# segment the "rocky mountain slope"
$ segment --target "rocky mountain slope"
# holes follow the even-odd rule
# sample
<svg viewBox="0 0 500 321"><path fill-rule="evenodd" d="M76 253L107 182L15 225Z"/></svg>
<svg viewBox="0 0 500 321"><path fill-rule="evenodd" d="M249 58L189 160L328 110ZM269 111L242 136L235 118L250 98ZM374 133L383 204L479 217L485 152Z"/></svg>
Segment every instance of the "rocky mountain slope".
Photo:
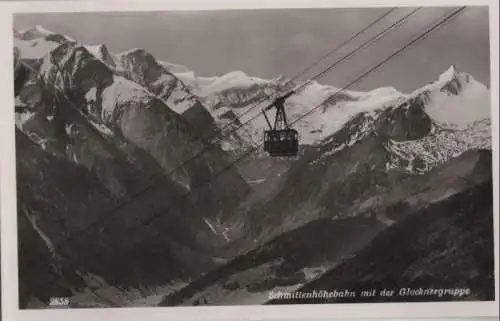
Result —
<svg viewBox="0 0 500 321"><path fill-rule="evenodd" d="M469 150L491 148L491 134L489 117L479 121L473 118L467 127L454 129L449 128L432 118L427 112L428 105L421 94L415 94L407 98L385 101L377 109L356 113L338 130L318 143L304 148L302 154L284 174L277 193L265 204L247 212L249 218L245 222L246 235L250 238L255 238L257 234L265 235L269 238L306 222L323 216L325 211L340 216L353 214L353 210L362 204L364 209L373 206L374 201L386 203L385 199L374 198L381 192L393 190L403 181L427 172L437 166L445 163ZM449 84L442 81L432 85L437 92ZM329 108L333 111L343 106L334 105ZM462 77L455 70L453 77ZM467 83L461 83L463 88L467 89ZM262 188L267 188L264 181Z"/></svg>
<svg viewBox="0 0 500 321"><path fill-rule="evenodd" d="M74 306L109 306L138 305L156 305L229 304L264 304L269 291L279 288L300 288L330 270L341 269L345 265L355 267L351 280L364 271L360 265L381 249L385 238L404 245L405 231L415 219L424 238L431 232L456 235L457 231L444 227L452 211L464 205L455 201L491 181L490 90L453 65L435 80L408 95L391 88L381 88L368 92L344 91L312 81L308 83L286 102L289 119L294 121L318 105L316 110L293 125L300 131L301 155L291 159L271 159L259 151L232 165L231 160L262 141L262 132L267 126L256 105L268 102L269 97L298 85L285 78L259 79L237 71L210 78L199 78L186 67L158 60L142 48L119 53L110 52L105 45L83 45L74 39L37 27L15 33L15 82L18 173L21 301L23 306L45 305L49 296L72 296ZM480 258L472 258L463 241L455 249L468 265L482 265L493 251L486 232ZM449 208L434 231L424 227L435 208ZM421 242L405 259L426 251L426 246L444 247L440 242ZM396 265L394 274L410 268L432 269L422 262L414 265L403 263ZM484 233L490 211L486 204L476 230ZM487 299L488 295L477 285L474 297ZM480 271L482 282L487 282L488 267ZM382 275L382 264L369 275ZM455 270L457 278L464 275Z"/></svg>
<svg viewBox="0 0 500 321"><path fill-rule="evenodd" d="M339 295L329 298L282 298L271 300L270 304L372 302L410 302L470 300L494 300L494 258L491 254L493 247L493 198L492 181L489 180L418 211L400 223L380 234L365 248L357 253L355 257L340 264L320 277L297 289L305 293L315 291L344 292L338 289L350 289L356 296L345 296ZM377 295L362 295L362 291L374 291ZM390 294L378 295L384 289ZM427 293L429 289L435 291Z"/></svg>
<svg viewBox="0 0 500 321"><path fill-rule="evenodd" d="M243 218L233 224L233 246L238 255L224 266L205 274L182 289L164 298L159 305L194 305L261 304L267 301L270 291L291 291L300 287L327 270L333 269L343 261L348 265L352 255L363 258L369 251L362 248L377 241L376 235L387 228L404 231L407 217L441 206L463 206L452 203L479 185L491 188L491 136L489 115L488 90L464 73L460 73L452 66L434 82L409 95L388 95L370 100L366 94L360 109L359 100L345 98L326 100L319 115L331 112L329 119L341 118L332 134L304 148L301 156L281 172L282 179L266 179L259 187L271 192L265 199L242 207ZM492 260L491 225L492 219L491 197L489 205L483 212L485 220L478 224L478 231L484 232L477 244L490 244L479 248L484 255L480 260L473 257L467 248L457 250L459 257L473 265L481 266ZM491 299L491 283L486 287L480 287L491 281L491 264L483 271L473 293L466 298ZM453 106L472 109L457 118L444 119L436 110L440 104L449 109ZM468 276L456 270L454 282L468 282ZM356 283L357 278L352 276L349 286L353 289L362 289ZM312 115L316 121L307 121L317 127L324 118ZM431 268L423 261L417 266L424 270ZM406 235L402 232L392 238L391 243ZM473 95L478 99L475 105L469 104ZM313 285L306 285L303 289L313 289ZM437 273L434 280L445 276ZM422 231L423 239L430 232ZM425 242L419 251L425 251ZM406 281L398 281L402 287ZM402 260L406 258L402 249ZM381 88L380 93L389 91ZM354 110L343 108L348 105Z"/></svg>
<svg viewBox="0 0 500 321"><path fill-rule="evenodd" d="M470 190L482 184L491 191L491 152L482 150L467 152L445 164L436 167L423 175L394 177L383 180L376 178L377 174L363 173L375 182L363 192L353 191L350 186L358 187L362 184L351 185L349 180L345 180L346 191L329 192L330 197L317 201L322 208L311 218L313 205L309 204L309 212L305 210L299 211L292 226L274 226L280 232L273 233L273 220L285 222L278 211L276 216L267 211L266 235L277 235L246 251L224 266L207 273L184 288L168 296L162 301L160 305L190 305L195 302L220 305L230 304L241 299L248 304L261 304L267 301L270 291L287 291L300 287L315 278L344 261L348 264L352 255L363 258L369 251L362 250L364 246L368 246L377 235L387 229L402 231L404 226L412 227L407 218L416 215L429 208L433 208L433 214L441 203L452 204L458 198L468 194ZM492 246L491 213L491 193L483 195L489 201L490 210L484 212L485 220L478 229L485 232L480 238ZM471 260L471 264L483 264L482 260L477 262L465 252L459 255ZM353 277L350 286L353 290L369 286L356 286L357 278ZM399 237L387 238L387 242L394 242L400 238L406 240L404 232ZM488 259L487 251L492 250L487 246L482 251L484 259ZM421 240L425 240L426 235L423 231ZM387 251L388 246L385 244L382 251ZM400 255L404 259L404 247ZM427 269L423 260L422 269ZM448 211L446 215L452 215L453 211ZM383 181L390 186L383 186ZM457 247L456 252L463 251ZM289 213L295 213L288 208ZM420 251L425 252L425 246ZM467 215L474 215L473 211ZM462 201L458 206L463 206Z"/></svg>
<svg viewBox="0 0 500 321"><path fill-rule="evenodd" d="M22 274L25 292L43 301L49 294L42 295L35 281L43 270L53 276L51 257L57 255L80 269L103 277L114 285L133 286L165 283L177 278L182 279L201 272L197 267L213 265L211 239L219 239L205 222L236 205L248 191L248 186L229 161L229 157L219 146L210 144L188 119L177 113L162 99L106 64L77 42L64 40L41 57L27 56L21 47L16 47L16 132L20 212L20 242L30 239L35 244L22 245L21 260L27 262ZM18 41L34 41L50 43L54 35L36 34L37 30L21 33ZM164 268L166 264L171 266L172 274ZM128 269L116 268L128 264Z"/></svg>

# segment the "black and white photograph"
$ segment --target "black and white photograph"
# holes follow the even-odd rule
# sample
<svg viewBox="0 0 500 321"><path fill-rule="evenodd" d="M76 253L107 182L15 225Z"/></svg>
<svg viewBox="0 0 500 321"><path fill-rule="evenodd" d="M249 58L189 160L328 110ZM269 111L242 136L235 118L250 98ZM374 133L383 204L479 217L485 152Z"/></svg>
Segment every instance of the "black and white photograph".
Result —
<svg viewBox="0 0 500 321"><path fill-rule="evenodd" d="M88 11L58 12L22 12L12 14L11 83L14 106L4 106L2 113L11 113L14 154L12 194L15 198L15 212L1 213L15 221L16 275L18 310L242 306L304 306L395 303L498 302L495 269L497 209L494 190L496 139L493 131L497 106L492 101L492 64L489 5L421 6L416 2L409 6L269 8L212 10Z"/></svg>

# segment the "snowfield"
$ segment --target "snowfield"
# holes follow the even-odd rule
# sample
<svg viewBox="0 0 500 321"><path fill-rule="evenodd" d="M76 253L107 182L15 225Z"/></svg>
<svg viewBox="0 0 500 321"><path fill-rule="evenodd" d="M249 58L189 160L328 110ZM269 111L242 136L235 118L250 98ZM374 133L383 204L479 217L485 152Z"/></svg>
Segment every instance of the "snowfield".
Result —
<svg viewBox="0 0 500 321"><path fill-rule="evenodd" d="M19 49L21 54L20 57L23 59L39 59L46 55L49 52L59 46L60 44L56 42L52 41L48 41L40 39L37 39L26 41L15 38L14 41L14 45Z"/></svg>
<svg viewBox="0 0 500 321"><path fill-rule="evenodd" d="M435 80L409 94L405 94L392 87L377 88L368 92L344 90L312 81L306 83L286 103L288 122L299 131L301 143L308 145L322 144L324 139L339 131L354 117L362 113L376 118L379 111L399 105L411 99L420 98L425 101L425 111L440 128L462 130L456 137L463 137L470 133L474 138L478 134L469 128L473 124L490 118L490 96L488 88L474 79L471 75L458 71L453 64ZM231 99L239 99L232 92L249 89L256 85L265 86L274 82L280 82L281 76L271 80L252 77L238 70L214 77L199 77L185 66L158 60L159 64L170 71L173 75L164 74L151 85L160 88L170 88L164 85L175 81L175 77L180 80L165 102L173 110L179 114L186 112L196 103L195 96L199 97L220 128L224 128L227 136L221 143L225 151L235 151L244 146L253 145L263 142L262 132L268 126L260 110L272 100L264 100L259 103L236 108L226 106L210 108L216 96L222 94L233 95ZM117 104L126 104L134 101L146 102L153 98L153 94L146 89L120 76L114 76L114 83L104 91L103 112L108 117ZM37 59L46 55L60 43L45 39L55 34L39 26L16 33L15 45L23 59ZM115 70L121 70L120 59L126 55L144 49L136 48L117 54L109 52L104 45L82 45L97 58ZM441 134L427 138L421 142L395 143L390 147L404 155L405 146L428 146L440 145L447 135ZM353 144L364 137L364 132L359 134L331 150L331 154ZM243 125L226 127L235 121L225 118L228 112L233 112ZM45 60L40 72L48 71L53 66ZM471 139L464 145L466 149L476 145L477 139ZM434 164L441 156L425 157ZM89 102L96 94L91 91L86 95ZM274 116L274 110L267 113L271 120ZM364 131L372 130L367 122ZM447 154L449 150L447 147L443 153ZM449 155L455 155L460 148ZM436 141L430 144L431 139ZM159 96L167 93L161 92Z"/></svg>
<svg viewBox="0 0 500 321"><path fill-rule="evenodd" d="M219 92L230 88L241 87L248 87L255 84L263 84L268 82L268 80L252 77L247 76L244 72L240 71L233 71L223 75L219 77L215 77L204 80L202 78L202 83L209 83L205 86L202 86L203 90L201 95L206 96L214 92Z"/></svg>
<svg viewBox="0 0 500 321"><path fill-rule="evenodd" d="M301 143L308 145L321 144L323 140L343 128L347 122L360 113L371 114L375 117L378 111L394 107L417 97L425 97L425 112L438 124L443 128L467 130L473 123L490 118L490 98L489 89L475 80L468 74L459 72L452 66L435 81L409 94L402 93L391 87L378 88L365 93L361 92L344 90L312 82L293 96L289 98L286 104L288 121L299 131ZM254 106L237 109L236 115L243 115L240 119L241 123L246 123L240 131L248 132L254 142L262 142L262 130L268 127L260 109L270 101ZM217 119L224 113L220 111L211 113ZM269 111L267 116L272 120L275 112ZM457 94L452 93L457 89Z"/></svg>
<svg viewBox="0 0 500 321"><path fill-rule="evenodd" d="M390 168L403 168L410 173L417 174L426 172L439 165L443 164L450 159L456 157L469 150L474 149L491 149L491 124L489 120L485 120L474 123L463 129L457 130L439 130L438 133L429 135L419 140L398 142L391 140L387 148L394 156L392 163L387 166ZM402 166L403 159L406 165Z"/></svg>
<svg viewBox="0 0 500 321"><path fill-rule="evenodd" d="M154 96L142 87L135 83L120 76L113 76L113 84L105 89L103 93L102 110L102 119L111 122L116 112L115 108L135 102L139 104L146 104L152 100Z"/></svg>
<svg viewBox="0 0 500 321"><path fill-rule="evenodd" d="M14 37L14 46L18 48L21 54L20 57L23 59L30 59L37 60L47 55L52 50L59 46L62 43L54 40L58 35L40 26L36 26L33 28L27 28L16 33L16 37ZM75 40L67 36L61 36L59 40L63 40L71 42L75 42Z"/></svg>

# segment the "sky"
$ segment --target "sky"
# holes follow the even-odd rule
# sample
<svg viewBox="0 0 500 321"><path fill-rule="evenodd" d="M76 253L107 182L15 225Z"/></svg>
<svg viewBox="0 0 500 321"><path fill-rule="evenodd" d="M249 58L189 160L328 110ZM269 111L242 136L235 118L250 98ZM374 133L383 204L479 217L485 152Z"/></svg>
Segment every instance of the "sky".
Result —
<svg viewBox="0 0 500 321"><path fill-rule="evenodd" d="M106 44L112 52L120 52L134 48L144 48L158 59L186 66L200 76L215 76L236 70L244 71L247 75L269 79L281 74L292 78L373 21L390 8L374 8L252 10L220 11L109 13L67 13L16 15L14 19L14 28L19 29L40 25L52 31L68 35L85 44ZM472 7L460 16L421 42L413 46L349 89L368 90L380 87L391 86L403 92L410 92L435 79L451 65L455 65L458 70L467 72L487 86L490 84L488 7ZM421 9L406 22L366 49L333 69L322 78L317 79L319 83L343 87L363 71L395 51L427 28L437 19L454 9L449 7L429 7ZM412 10L414 8L399 8L376 26L303 75L300 79L307 79L336 61Z"/></svg>

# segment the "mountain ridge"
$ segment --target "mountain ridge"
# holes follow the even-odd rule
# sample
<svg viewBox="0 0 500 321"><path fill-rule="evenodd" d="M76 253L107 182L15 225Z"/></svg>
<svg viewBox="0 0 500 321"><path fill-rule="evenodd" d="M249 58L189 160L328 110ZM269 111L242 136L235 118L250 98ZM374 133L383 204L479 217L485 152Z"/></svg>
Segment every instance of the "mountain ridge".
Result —
<svg viewBox="0 0 500 321"><path fill-rule="evenodd" d="M159 60L141 47L118 53L110 52L105 44L89 46L38 27L17 32L14 50L16 130L18 141L19 194L23 212L18 214L24 251L21 262L31 262L40 250L44 249L40 265L48 280L66 280L70 286L58 284L51 291L66 291L76 300L75 307L94 304L82 291L110 286L113 293L155 288L174 283L188 283L186 289L174 290L173 298L204 291L199 284L211 286L210 275L233 278L223 289L233 291L248 286L255 292L277 285L296 285L310 279L307 275L330 269L371 243L372 239L388 227L398 224L403 215L463 193L464 177L476 184L482 183L489 172L478 168L478 164L488 165L481 150L491 148L489 89L452 65L433 81L410 93L402 93L390 86L364 92L347 90L340 93L338 88L311 81L286 102L290 122L319 106L316 111L294 124L301 134L300 155L292 160L270 159L258 151L236 166L232 161L260 141L267 125L262 117L247 121L261 111L250 112L254 105L267 103L270 97L301 83L279 76L269 80L252 77L237 70L219 76L198 78L186 67ZM86 199L92 199L95 205L124 200L157 175L167 175L163 183L141 197L106 224L98 225L90 238L82 235L59 250L51 249L66 236L60 222L69 222L72 229L98 215L92 210L85 218ZM346 246L341 256L318 249L319 243L302 241L317 234L331 241L330 231L366 231L366 237L361 240L348 233L339 241ZM37 268L24 264L23 305L30 299L46 300L43 288L36 279ZM252 253L264 253L262 257L284 256L284 261L264 260L262 268L252 266ZM246 256L235 273L233 259ZM293 249L310 252L311 256L295 255ZM154 217L154 223L142 227L141 221ZM52 189L36 189L49 183L52 177ZM44 216L37 208L43 208L53 214ZM71 178L77 179L82 189L75 188ZM51 272L51 264L60 264L57 272ZM60 256L58 263L51 261L54 253ZM63 167L68 179L56 171ZM198 152L204 155L185 162ZM20 64L19 60L30 65L33 70ZM242 296L241 302L254 299ZM256 280L247 283L249 275Z"/></svg>
<svg viewBox="0 0 500 321"><path fill-rule="evenodd" d="M380 98L385 96L397 98L401 96L411 98L417 96L424 96L429 95L429 91L441 84L441 90L450 93L460 90L470 82L477 83L469 74L459 72L456 65L452 64L449 68L441 73L434 81L410 94L403 94L393 88L378 88L368 92L363 93L352 91L345 91L345 94L364 100L368 99L372 96L376 96ZM273 94L278 88L274 89L271 87L288 82L280 76L270 80L251 77L240 71L232 71L221 76L207 77L204 78L211 79L206 87L209 88L214 81L228 82L224 77L241 79L247 84L241 88L266 85L271 86L268 90L263 88L267 94ZM168 63L157 60L148 52L143 48L135 48L119 53L112 53L116 60L119 60L130 55L134 56L139 54L148 57L153 65L161 67ZM217 120L217 116L221 114L213 110L215 107L214 94L227 89L221 88L214 90L211 94L206 94L198 93L194 95L206 106L210 114ZM318 87L314 92L314 96L319 94L316 90L334 93L340 89L332 86L319 85L315 80L307 88ZM179 80L188 91L192 90L189 85L183 82L182 77L177 77L175 72L170 74ZM181 113L193 106L188 104L180 110ZM489 106L483 108L482 116L485 116ZM242 86L233 85L233 90ZM258 127L265 127L260 121ZM328 98L328 95L318 95L321 97ZM143 87L150 89L146 86L139 81ZM179 74L184 74L188 71L183 71ZM233 107L236 103L232 101ZM293 98L289 100L294 102ZM306 98L307 102L311 100ZM217 101L221 100L218 97Z"/></svg>

